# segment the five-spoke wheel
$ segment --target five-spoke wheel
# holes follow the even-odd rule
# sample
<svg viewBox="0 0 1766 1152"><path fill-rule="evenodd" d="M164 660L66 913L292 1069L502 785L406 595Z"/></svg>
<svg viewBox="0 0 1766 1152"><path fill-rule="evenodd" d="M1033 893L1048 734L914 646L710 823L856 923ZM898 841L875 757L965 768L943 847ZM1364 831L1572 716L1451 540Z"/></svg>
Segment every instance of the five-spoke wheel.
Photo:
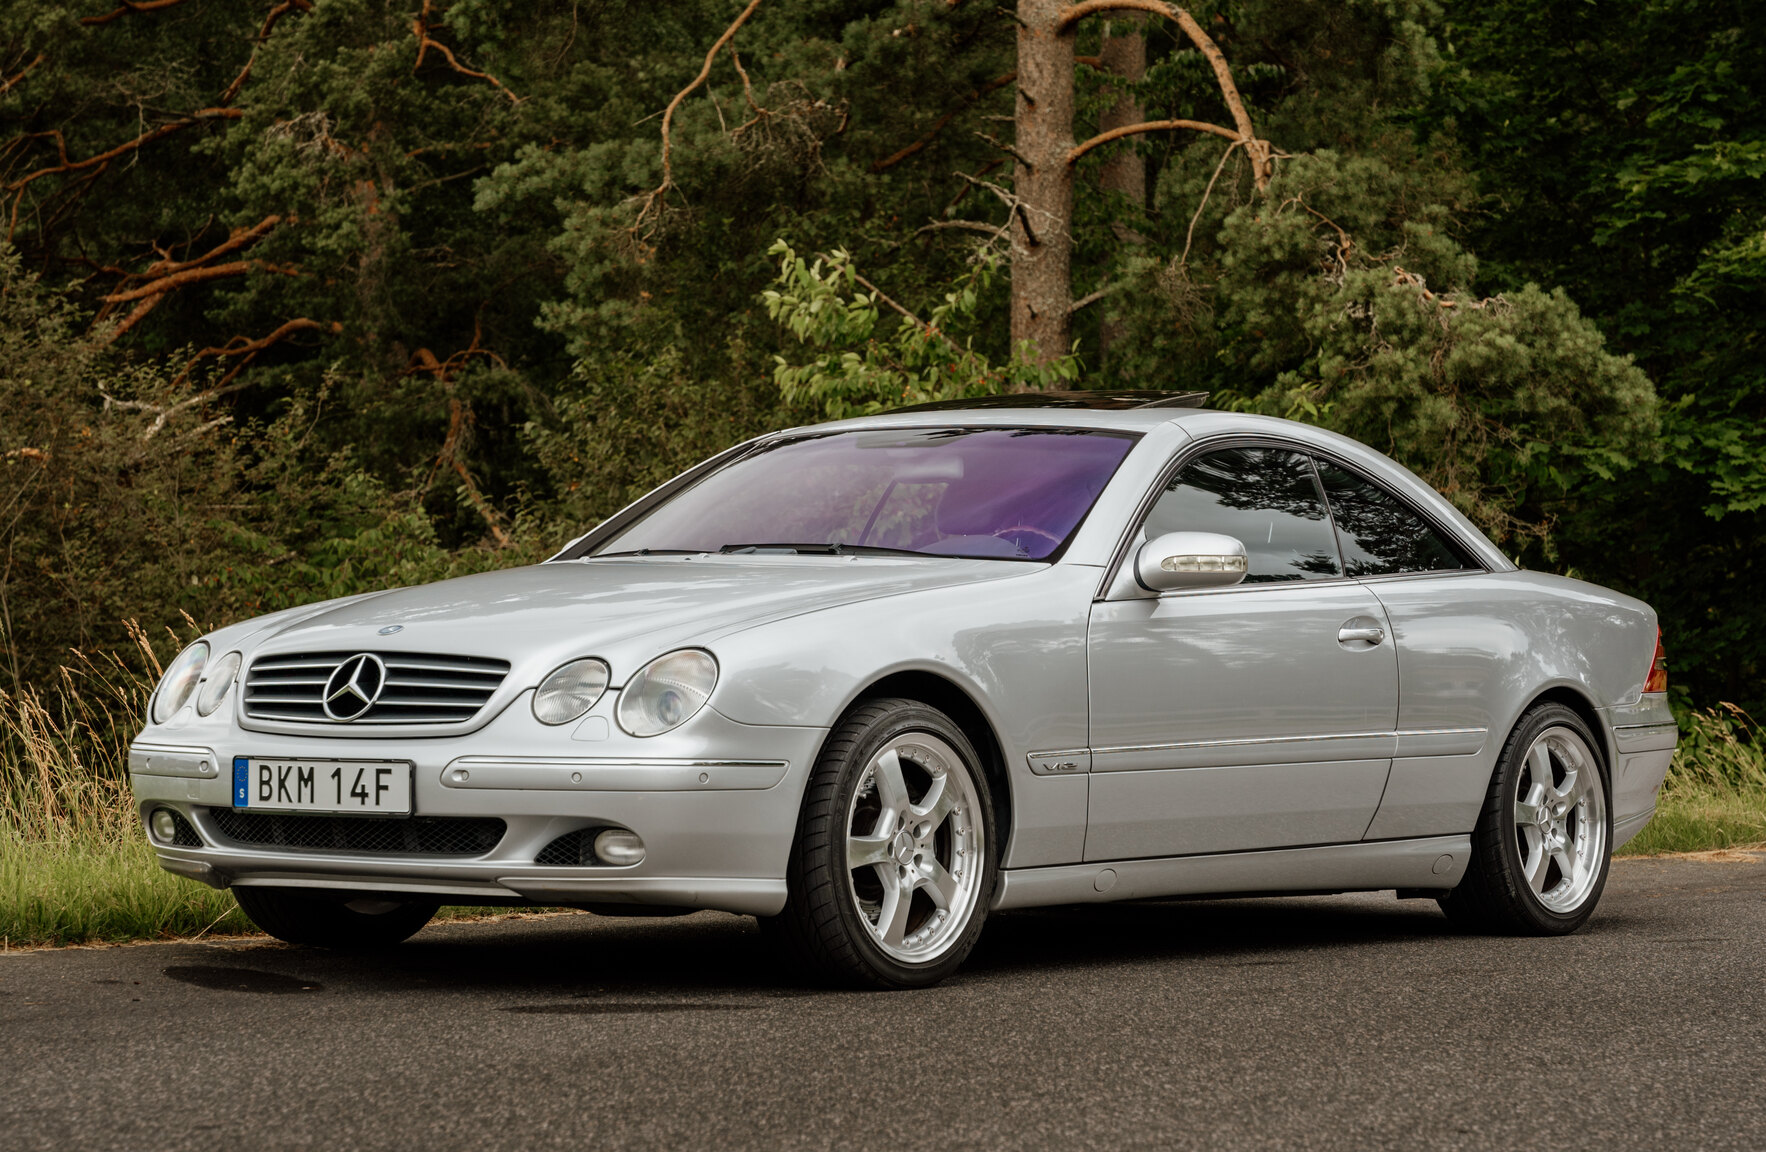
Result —
<svg viewBox="0 0 1766 1152"><path fill-rule="evenodd" d="M1574 931L1589 917L1603 888L1610 861L1610 824L1607 781L1594 737L1581 717L1560 704L1542 704L1524 714L1501 753L1472 842L1472 855L1464 881L1440 901L1444 910L1457 922L1476 929L1552 934Z"/></svg>
<svg viewBox="0 0 1766 1152"><path fill-rule="evenodd" d="M915 701L884 698L856 706L830 736L810 780L787 875L788 907L762 925L796 958L836 981L879 987L918 987L940 981L960 964L979 936L995 875L991 797L978 754L962 730L945 714Z"/></svg>
<svg viewBox="0 0 1766 1152"><path fill-rule="evenodd" d="M879 948L907 964L937 957L960 930L974 906L981 879L979 805L974 784L954 748L927 733L908 733L890 741L872 757L851 799L846 854L851 896Z"/></svg>

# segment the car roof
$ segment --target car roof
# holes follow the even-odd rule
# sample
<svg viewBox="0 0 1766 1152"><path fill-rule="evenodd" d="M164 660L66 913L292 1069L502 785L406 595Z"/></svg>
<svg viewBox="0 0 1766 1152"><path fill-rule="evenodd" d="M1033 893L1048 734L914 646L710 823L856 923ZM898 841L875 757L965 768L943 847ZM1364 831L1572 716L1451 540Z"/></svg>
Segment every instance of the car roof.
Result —
<svg viewBox="0 0 1766 1152"><path fill-rule="evenodd" d="M1108 411L1150 408L1201 408L1210 394L1204 391L1181 391L1134 389L1091 389L1013 393L924 403L891 409L890 414L904 412L957 411L1005 409L1075 409Z"/></svg>
<svg viewBox="0 0 1766 1152"><path fill-rule="evenodd" d="M1494 571L1513 570L1514 564L1448 500L1406 468L1372 447L1314 425L1264 415L1182 406L1085 407L1038 404L1026 399L1020 406L993 404L981 408L940 404L914 407L777 432L765 439L868 429L950 427L1084 428L1144 435L1162 426L1175 425L1194 440L1240 435L1278 438L1340 457L1407 495L1413 503L1431 510L1437 522L1443 522Z"/></svg>

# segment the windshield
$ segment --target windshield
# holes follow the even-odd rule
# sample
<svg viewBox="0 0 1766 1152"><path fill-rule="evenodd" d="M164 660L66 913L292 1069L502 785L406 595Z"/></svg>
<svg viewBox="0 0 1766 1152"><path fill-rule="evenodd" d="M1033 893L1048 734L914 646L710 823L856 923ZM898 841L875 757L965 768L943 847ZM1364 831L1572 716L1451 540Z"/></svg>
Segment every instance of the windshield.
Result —
<svg viewBox="0 0 1766 1152"><path fill-rule="evenodd" d="M886 550L944 556L1041 560L1052 555L1068 541L1136 439L1130 434L1079 429L935 428L843 432L776 442L749 453L674 496L597 550L597 555L661 552Z"/></svg>

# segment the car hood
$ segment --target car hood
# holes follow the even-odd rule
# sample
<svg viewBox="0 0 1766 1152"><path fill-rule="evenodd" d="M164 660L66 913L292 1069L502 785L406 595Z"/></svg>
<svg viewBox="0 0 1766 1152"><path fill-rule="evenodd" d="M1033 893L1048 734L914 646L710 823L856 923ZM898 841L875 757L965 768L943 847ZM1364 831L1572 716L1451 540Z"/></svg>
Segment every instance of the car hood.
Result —
<svg viewBox="0 0 1766 1152"><path fill-rule="evenodd" d="M531 685L561 661L596 654L611 662L616 685L640 663L674 646L712 643L717 637L755 624L861 600L1028 575L1045 567L1021 563L937 558L786 556L708 557L701 555L556 562L474 575L352 600L292 621L260 642L255 654L300 651L397 651L482 656L511 660L511 681Z"/></svg>

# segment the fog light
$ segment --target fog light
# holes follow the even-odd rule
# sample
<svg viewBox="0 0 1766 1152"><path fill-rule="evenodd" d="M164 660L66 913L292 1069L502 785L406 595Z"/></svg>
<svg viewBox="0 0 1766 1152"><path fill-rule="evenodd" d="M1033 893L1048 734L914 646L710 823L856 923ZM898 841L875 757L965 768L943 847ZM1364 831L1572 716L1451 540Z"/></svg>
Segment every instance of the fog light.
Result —
<svg viewBox="0 0 1766 1152"><path fill-rule="evenodd" d="M153 811L150 817L150 827L155 839L163 843L169 844L174 841L177 831L175 817L172 811L164 808L160 808Z"/></svg>
<svg viewBox="0 0 1766 1152"><path fill-rule="evenodd" d="M595 837L593 848L596 858L608 864L619 866L635 865L643 860L645 853L643 842L636 833L622 829L605 829Z"/></svg>

